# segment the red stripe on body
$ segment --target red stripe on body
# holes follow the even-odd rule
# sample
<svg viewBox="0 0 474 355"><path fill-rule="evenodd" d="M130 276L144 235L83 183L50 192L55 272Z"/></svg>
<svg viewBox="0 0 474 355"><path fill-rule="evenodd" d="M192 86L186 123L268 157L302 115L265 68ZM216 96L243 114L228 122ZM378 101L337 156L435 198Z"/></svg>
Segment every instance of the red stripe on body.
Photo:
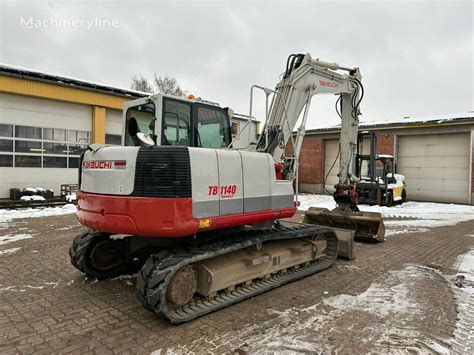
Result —
<svg viewBox="0 0 474 355"><path fill-rule="evenodd" d="M100 231L117 234L124 234L157 237L184 237L193 235L200 231L228 228L248 224L261 222L293 216L296 211L295 207L244 213L199 219L192 216L192 198L161 198L103 195L79 192L77 198L78 208L76 212L80 223L89 228ZM207 220L207 228L199 228L200 221Z"/></svg>

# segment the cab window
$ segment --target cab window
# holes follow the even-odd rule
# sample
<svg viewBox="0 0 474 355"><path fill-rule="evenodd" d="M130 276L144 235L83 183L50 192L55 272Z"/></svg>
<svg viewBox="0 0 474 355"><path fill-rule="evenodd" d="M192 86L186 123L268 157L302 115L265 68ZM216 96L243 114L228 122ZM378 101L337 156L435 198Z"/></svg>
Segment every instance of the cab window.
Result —
<svg viewBox="0 0 474 355"><path fill-rule="evenodd" d="M148 104L139 105L131 107L127 110L126 115L126 122L125 145L128 146L139 146L142 144L136 134L140 132L146 134L154 134L154 129L155 107L153 103L146 103Z"/></svg>
<svg viewBox="0 0 474 355"><path fill-rule="evenodd" d="M191 126L190 115L191 117L191 104L180 102L173 100L165 99L163 115L163 128L162 145L190 146Z"/></svg>
<svg viewBox="0 0 474 355"><path fill-rule="evenodd" d="M207 148L219 148L226 147L230 142L228 117L221 110L205 107L198 107L197 112L198 119L197 120L197 138L196 146Z"/></svg>

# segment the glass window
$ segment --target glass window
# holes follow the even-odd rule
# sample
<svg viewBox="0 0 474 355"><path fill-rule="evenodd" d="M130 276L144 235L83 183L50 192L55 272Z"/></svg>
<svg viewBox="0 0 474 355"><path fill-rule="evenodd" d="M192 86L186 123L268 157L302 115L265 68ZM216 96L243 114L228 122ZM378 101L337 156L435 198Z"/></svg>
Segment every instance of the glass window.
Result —
<svg viewBox="0 0 474 355"><path fill-rule="evenodd" d="M87 149L87 145L76 145L70 144L69 147L69 154L74 155L79 155Z"/></svg>
<svg viewBox="0 0 474 355"><path fill-rule="evenodd" d="M15 150L16 152L37 153L41 153L42 151L41 142L35 141L22 141L16 140L15 143Z"/></svg>
<svg viewBox="0 0 474 355"><path fill-rule="evenodd" d="M67 154L67 145L62 143L57 143L43 142L43 153L48 154Z"/></svg>
<svg viewBox="0 0 474 355"><path fill-rule="evenodd" d="M198 107L198 124L197 145L198 147L213 148L219 148L227 146L230 142L228 131L228 118L221 110L204 107Z"/></svg>
<svg viewBox="0 0 474 355"><path fill-rule="evenodd" d="M46 168L67 168L67 158L65 157L60 157L44 156L43 159L43 167Z"/></svg>
<svg viewBox="0 0 474 355"><path fill-rule="evenodd" d="M190 146L190 139L191 125L190 121L191 113L191 105L185 103L166 99L164 107L163 130L163 136L162 145L169 145Z"/></svg>
<svg viewBox="0 0 474 355"><path fill-rule="evenodd" d="M141 145L141 141L137 138L137 133L141 132L142 133L154 134L154 129L155 107L153 103L147 103L149 104L140 105L132 107L127 110L126 117L126 126L125 145L130 146L137 146Z"/></svg>
<svg viewBox="0 0 474 355"><path fill-rule="evenodd" d="M13 165L13 155L0 155L0 167L12 167Z"/></svg>
<svg viewBox="0 0 474 355"><path fill-rule="evenodd" d="M79 158L71 157L69 157L69 163L68 167L71 168L78 168L79 166Z"/></svg>
<svg viewBox="0 0 474 355"><path fill-rule="evenodd" d="M13 152L13 140L0 139L0 151L5 152Z"/></svg>
<svg viewBox="0 0 474 355"><path fill-rule="evenodd" d="M105 143L108 144L117 145L121 145L121 135L106 134L105 139Z"/></svg>
<svg viewBox="0 0 474 355"><path fill-rule="evenodd" d="M23 126L15 126L15 137L19 138L40 139L41 139L41 128L37 127Z"/></svg>
<svg viewBox="0 0 474 355"><path fill-rule="evenodd" d="M65 141L66 139L66 131L61 129L43 128L43 139L46 140L50 140Z"/></svg>
<svg viewBox="0 0 474 355"><path fill-rule="evenodd" d="M68 135L67 140L71 142L90 143L90 132L83 131L69 130L68 131Z"/></svg>
<svg viewBox="0 0 474 355"><path fill-rule="evenodd" d="M0 136L5 137L12 137L13 135L13 125L7 124L0 124Z"/></svg>
<svg viewBox="0 0 474 355"><path fill-rule="evenodd" d="M34 156L20 155L16 155L15 158L15 166L18 167L41 167L41 156Z"/></svg>

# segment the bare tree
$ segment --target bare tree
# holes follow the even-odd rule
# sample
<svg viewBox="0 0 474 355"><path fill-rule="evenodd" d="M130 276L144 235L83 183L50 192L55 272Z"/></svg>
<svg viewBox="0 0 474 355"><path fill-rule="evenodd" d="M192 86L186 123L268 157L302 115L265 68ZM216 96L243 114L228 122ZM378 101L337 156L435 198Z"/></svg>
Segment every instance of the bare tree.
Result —
<svg viewBox="0 0 474 355"><path fill-rule="evenodd" d="M142 76L138 76L134 75L132 78L132 81L130 87L133 90L135 90L150 93L152 93L156 90L154 90L152 85L148 82L146 78Z"/></svg>
<svg viewBox="0 0 474 355"><path fill-rule="evenodd" d="M176 79L171 77L163 76L165 77L157 76L155 73L154 79L154 83L158 93L184 97L185 95L185 90L181 88Z"/></svg>
<svg viewBox="0 0 474 355"><path fill-rule="evenodd" d="M184 97L186 94L185 90L180 86L175 78L170 77L166 76L162 77L155 74L152 84L146 78L142 76L138 76L134 75L130 86L133 90L141 91L151 93L159 93L171 95Z"/></svg>

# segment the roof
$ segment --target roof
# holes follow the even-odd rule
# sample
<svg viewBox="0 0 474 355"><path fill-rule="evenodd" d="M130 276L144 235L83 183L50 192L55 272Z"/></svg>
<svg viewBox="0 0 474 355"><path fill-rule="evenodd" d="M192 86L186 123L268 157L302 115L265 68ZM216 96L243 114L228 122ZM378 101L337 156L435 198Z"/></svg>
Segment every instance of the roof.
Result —
<svg viewBox="0 0 474 355"><path fill-rule="evenodd" d="M359 125L359 129L382 128L401 127L409 125L419 125L438 124L465 121L474 121L474 111L468 111L468 112L428 116L406 117L396 120L389 120L371 121L361 122ZM310 129L306 130L306 134L324 132L339 131L341 126L340 125L335 125Z"/></svg>
<svg viewBox="0 0 474 355"><path fill-rule="evenodd" d="M151 95L149 93L128 89L118 87L86 80L41 71L0 63L0 74L12 76L23 77L29 78L35 80L50 82L56 84L76 87L89 90L104 92L114 95L136 98L145 97Z"/></svg>
<svg viewBox="0 0 474 355"><path fill-rule="evenodd" d="M152 95L154 93L149 93L128 89L118 87L96 82L57 74L40 71L23 67L0 63L0 74L19 77L24 77L35 80L53 83L59 85L70 86L88 90L103 92L114 95L129 97L133 99L145 97ZM248 116L236 113L234 113L234 118L240 120L248 120ZM219 104L199 98L195 100L211 105L219 105ZM254 123L259 121L254 119Z"/></svg>
<svg viewBox="0 0 474 355"><path fill-rule="evenodd" d="M232 117L232 119L235 119L241 121L248 121L249 117L250 116L242 114L236 113L234 113ZM260 123L260 121L254 118L251 120L256 123Z"/></svg>

